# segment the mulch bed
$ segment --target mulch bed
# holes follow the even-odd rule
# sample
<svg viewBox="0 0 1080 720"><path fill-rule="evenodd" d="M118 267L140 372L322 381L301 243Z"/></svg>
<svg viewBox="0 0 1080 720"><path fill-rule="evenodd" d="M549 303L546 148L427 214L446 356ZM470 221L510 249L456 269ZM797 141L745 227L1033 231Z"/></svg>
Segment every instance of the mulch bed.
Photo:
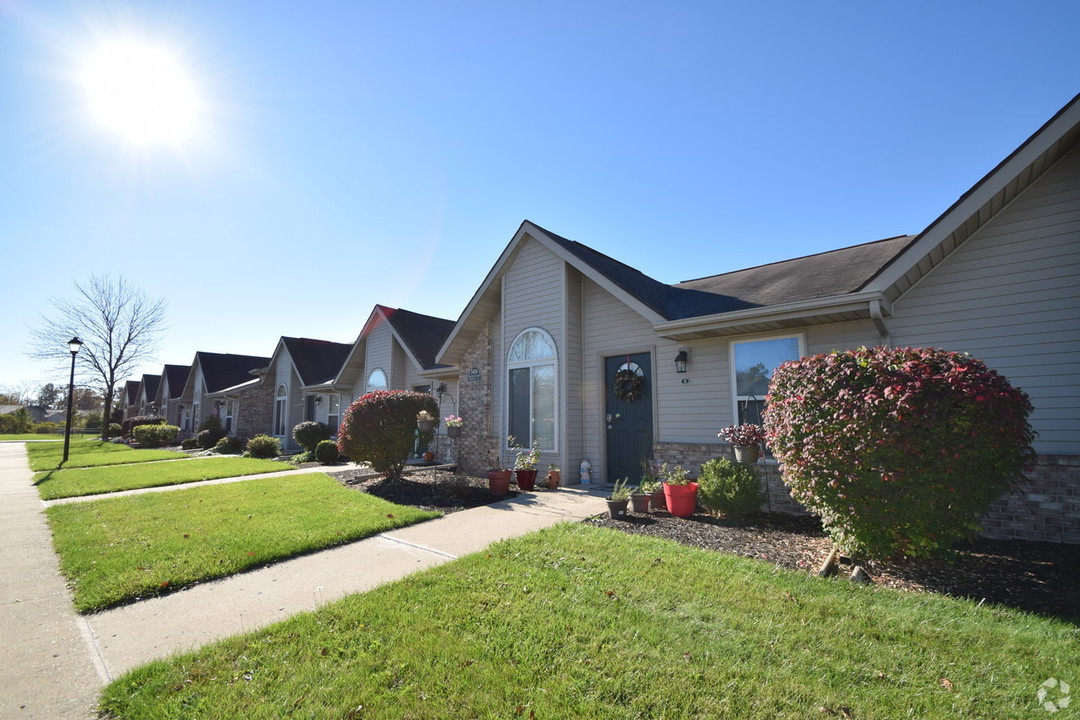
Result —
<svg viewBox="0 0 1080 720"><path fill-rule="evenodd" d="M976 539L959 546L952 561L907 561L869 562L866 568L875 584L910 591L926 591L1003 605L1080 623L1080 546L1049 543ZM752 558L795 571L816 573L830 552L831 544L815 517L780 514L763 514L743 519L698 515L680 519L660 510L645 514L629 514L625 520L610 520L606 515L586 520L590 524L636 534L662 537L685 545ZM512 490L508 496L491 496L486 478L469 477L442 471L422 471L392 482L358 472L337 474L343 483L392 502L445 512L454 512L491 503L518 494ZM840 576L851 575L851 561L841 557Z"/></svg>
<svg viewBox="0 0 1080 720"><path fill-rule="evenodd" d="M979 538L958 545L953 561L907 560L868 563L866 568L875 584L905 590L931 592L1007 606L1075 622L1080 621L1080 546L1038 542L992 540ZM681 519L662 511L653 511L648 514L630 514L626 520L611 520L605 516L588 520L590 524L613 528L624 532L661 537L687 545L748 557L789 569L816 574L832 547L816 518L776 514L740 519L699 515ZM853 569L850 559L841 558L840 577L848 577Z"/></svg>

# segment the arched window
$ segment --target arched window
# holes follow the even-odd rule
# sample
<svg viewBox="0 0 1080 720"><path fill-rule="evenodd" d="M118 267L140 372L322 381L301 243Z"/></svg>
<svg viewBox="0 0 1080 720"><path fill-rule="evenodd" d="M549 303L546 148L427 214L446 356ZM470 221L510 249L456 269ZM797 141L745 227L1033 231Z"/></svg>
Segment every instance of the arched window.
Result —
<svg viewBox="0 0 1080 720"><path fill-rule="evenodd" d="M284 437L287 423L288 403L288 387L284 384L280 384L277 390L274 409L273 434L278 437Z"/></svg>
<svg viewBox="0 0 1080 720"><path fill-rule="evenodd" d="M369 374L366 387L366 392L380 391L388 389L388 382L385 372L381 369L377 368Z"/></svg>
<svg viewBox="0 0 1080 720"><path fill-rule="evenodd" d="M555 343L550 334L539 328L529 328L519 334L510 347L507 358L508 386L508 435L512 435L521 446L530 446L535 440L542 450L556 450L556 388L557 384L556 369L557 353Z"/></svg>

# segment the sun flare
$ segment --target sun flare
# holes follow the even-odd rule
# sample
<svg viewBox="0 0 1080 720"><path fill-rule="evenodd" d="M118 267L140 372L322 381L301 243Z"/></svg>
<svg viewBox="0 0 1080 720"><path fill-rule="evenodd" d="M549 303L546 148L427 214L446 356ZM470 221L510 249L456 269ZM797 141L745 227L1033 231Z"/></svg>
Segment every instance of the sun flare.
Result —
<svg viewBox="0 0 1080 720"><path fill-rule="evenodd" d="M175 59L157 48L134 43L104 46L86 65L82 78L94 116L106 127L133 143L142 144L180 141L192 131L198 107L195 91L184 70Z"/></svg>

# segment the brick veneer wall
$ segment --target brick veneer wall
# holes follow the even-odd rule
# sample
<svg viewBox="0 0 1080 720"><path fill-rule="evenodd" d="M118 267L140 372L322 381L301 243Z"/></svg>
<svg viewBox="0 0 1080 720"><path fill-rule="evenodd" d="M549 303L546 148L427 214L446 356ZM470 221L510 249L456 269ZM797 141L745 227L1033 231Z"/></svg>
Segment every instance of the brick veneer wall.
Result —
<svg viewBox="0 0 1080 720"><path fill-rule="evenodd" d="M1040 455L1036 466L1018 485L1015 491L996 500L981 521L984 537L999 539L1015 539L1074 544L1080 544L1080 455ZM732 457L730 445L723 443L692 444L659 442L654 444L654 460L659 463L680 464L694 476L698 476L702 464L712 458L722 456ZM772 461L760 461L753 467L762 480L767 499L763 510L793 514L807 514L805 508L790 497L788 490L781 480L778 466Z"/></svg>
<svg viewBox="0 0 1080 720"><path fill-rule="evenodd" d="M464 420L462 434L455 442L456 459L460 471L481 476L488 468L490 453L499 446L498 437L491 435L490 407L493 401L492 352L490 324L477 337L461 359L458 389L459 414ZM480 371L480 380L469 380L468 375L473 368Z"/></svg>
<svg viewBox="0 0 1080 720"><path fill-rule="evenodd" d="M248 439L260 434L270 434L272 427L273 409L275 390L273 383L259 383L244 389L238 393L239 409L234 435L241 438Z"/></svg>

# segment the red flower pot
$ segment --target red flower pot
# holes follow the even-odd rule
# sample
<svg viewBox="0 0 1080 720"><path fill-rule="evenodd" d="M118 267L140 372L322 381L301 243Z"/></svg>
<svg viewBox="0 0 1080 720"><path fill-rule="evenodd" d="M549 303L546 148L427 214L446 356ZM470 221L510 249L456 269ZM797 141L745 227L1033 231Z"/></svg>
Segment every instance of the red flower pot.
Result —
<svg viewBox="0 0 1080 720"><path fill-rule="evenodd" d="M696 507L696 499L699 487L698 483L690 482L685 485L671 485L665 482L663 486L665 499L670 513L678 517L688 517L694 514Z"/></svg>
<svg viewBox="0 0 1080 720"><path fill-rule="evenodd" d="M509 493L510 478L513 472L509 470L499 470L497 471L488 471L487 475L489 480L490 493L497 495L505 495Z"/></svg>
<svg viewBox="0 0 1080 720"><path fill-rule="evenodd" d="M533 491L535 483L535 479L537 474L537 470L515 470L517 485L521 491Z"/></svg>

